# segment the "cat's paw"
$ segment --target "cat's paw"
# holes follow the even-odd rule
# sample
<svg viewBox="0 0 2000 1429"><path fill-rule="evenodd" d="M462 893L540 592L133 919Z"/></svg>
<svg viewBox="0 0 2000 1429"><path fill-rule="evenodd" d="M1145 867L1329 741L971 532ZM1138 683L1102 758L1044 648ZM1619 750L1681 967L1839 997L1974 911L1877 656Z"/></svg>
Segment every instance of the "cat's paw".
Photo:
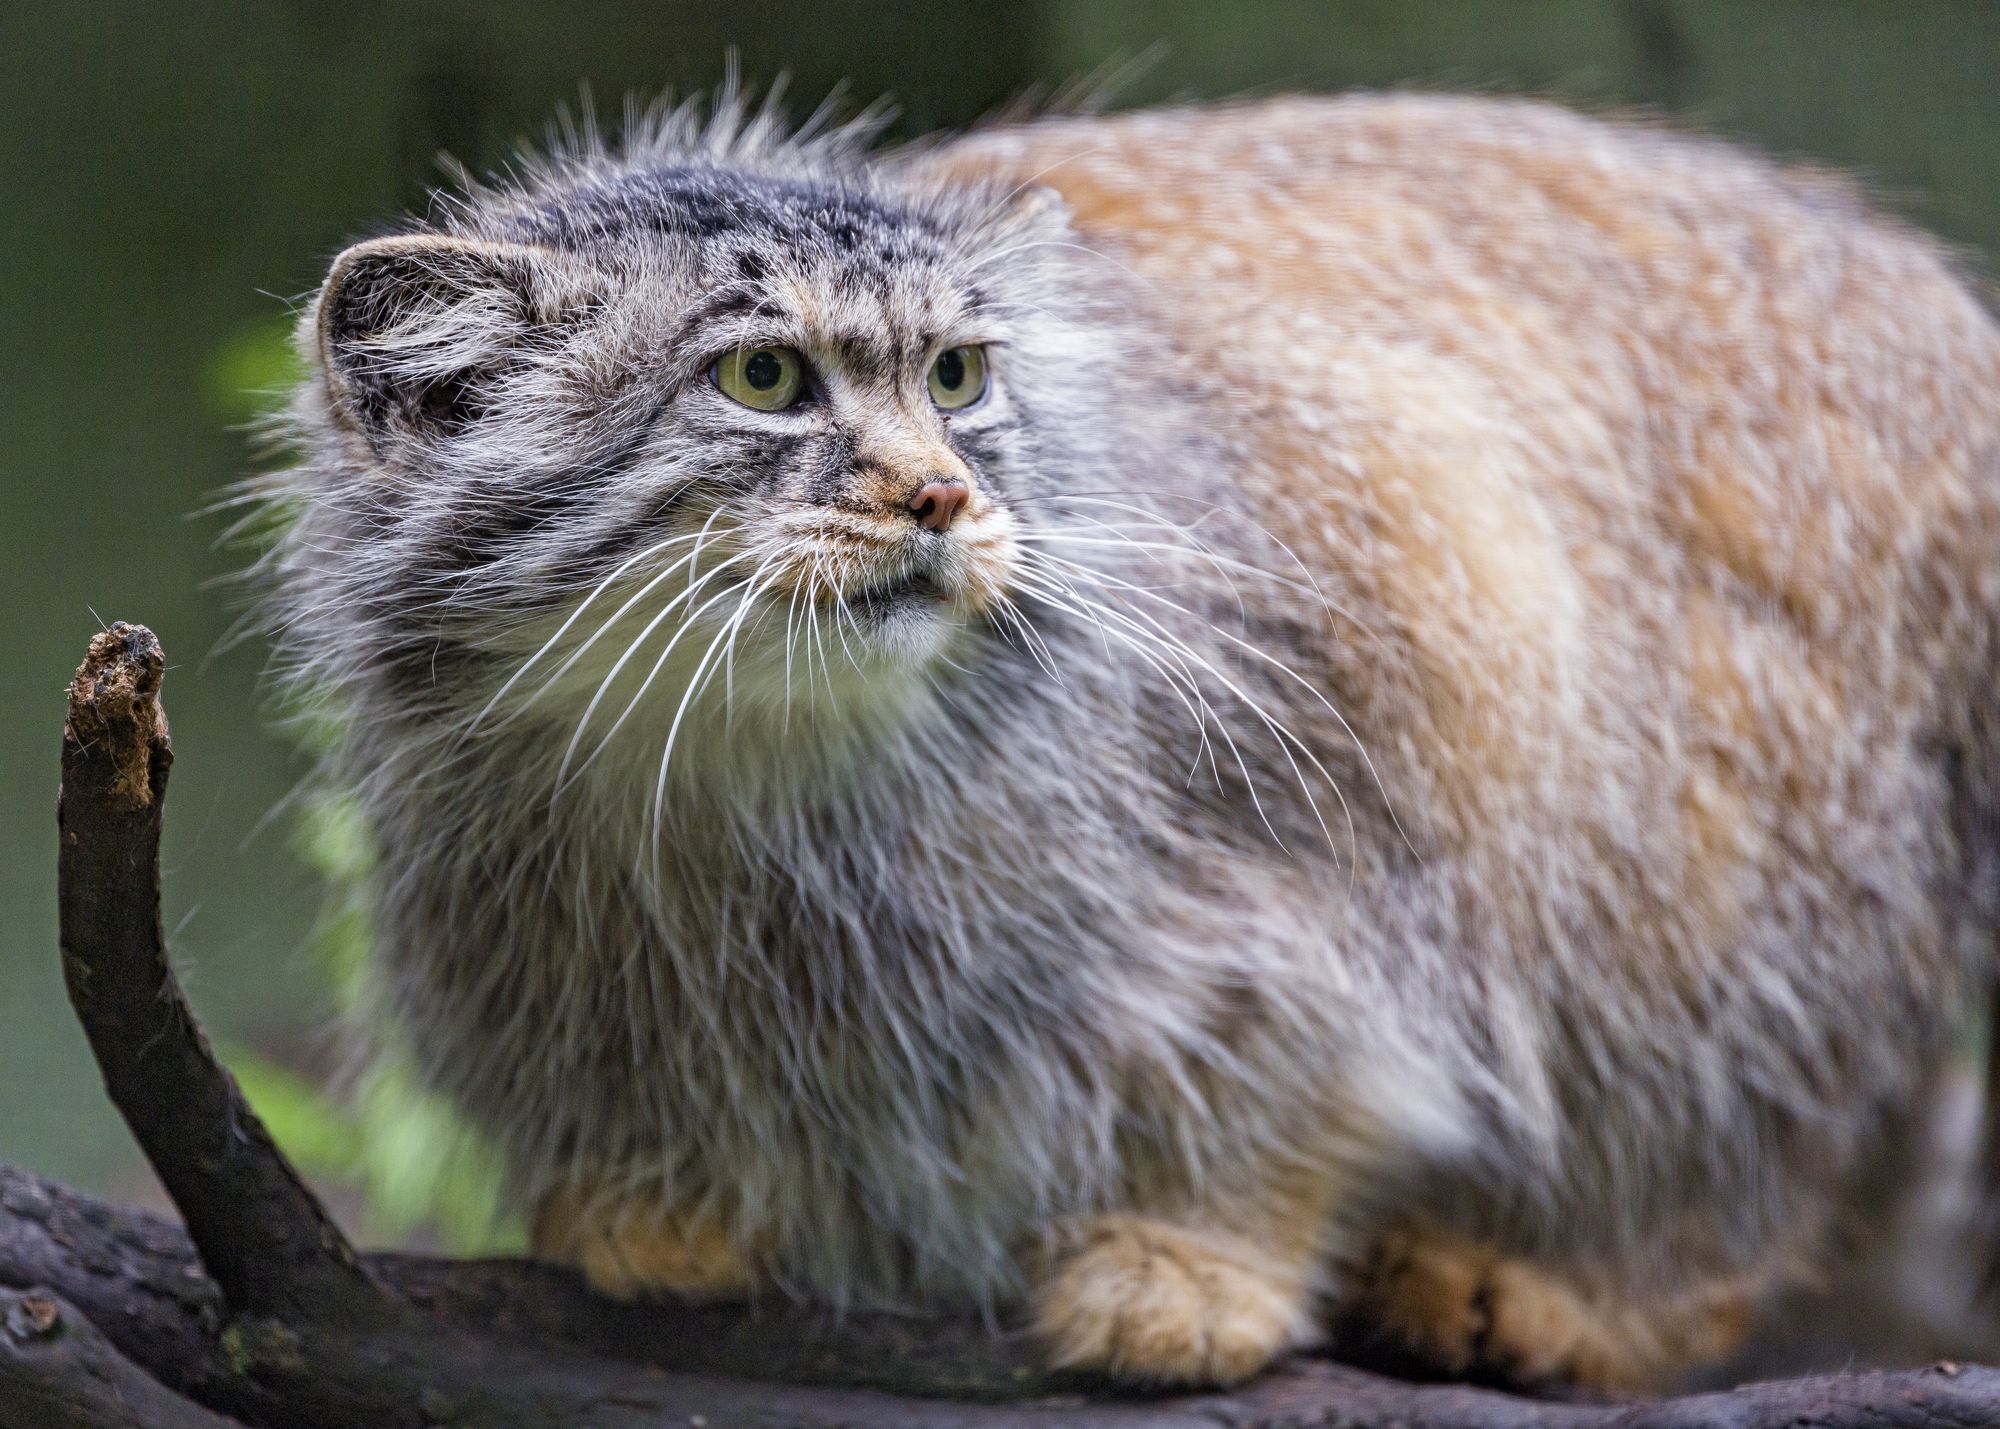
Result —
<svg viewBox="0 0 2000 1429"><path fill-rule="evenodd" d="M1475 1373L1527 1386L1561 1383L1612 1392L1652 1389L1676 1373L1727 1353L1747 1331L1753 1296L1746 1281L1721 1281L1646 1300L1590 1292L1555 1271L1462 1238L1435 1232L1402 1231L1385 1239L1358 1311L1373 1333L1384 1334L1436 1369L1458 1376Z"/></svg>
<svg viewBox="0 0 2000 1429"><path fill-rule="evenodd" d="M1257 1373L1282 1352L1308 1339L1307 1293L1302 1278L1288 1274L1248 1243L1227 1233L1196 1231L1139 1216L1114 1214L1081 1223L1069 1249L1057 1258L1035 1301L1035 1325L1055 1367L1087 1370L1146 1383L1232 1384Z"/></svg>
<svg viewBox="0 0 2000 1429"><path fill-rule="evenodd" d="M712 1217L687 1215L671 1209L609 1202L601 1198L560 1190L543 1201L534 1219L530 1246L535 1257L578 1268L595 1291L622 1300L652 1293L666 1293L697 1300L740 1298L751 1289L755 1277L750 1263L722 1224Z"/></svg>

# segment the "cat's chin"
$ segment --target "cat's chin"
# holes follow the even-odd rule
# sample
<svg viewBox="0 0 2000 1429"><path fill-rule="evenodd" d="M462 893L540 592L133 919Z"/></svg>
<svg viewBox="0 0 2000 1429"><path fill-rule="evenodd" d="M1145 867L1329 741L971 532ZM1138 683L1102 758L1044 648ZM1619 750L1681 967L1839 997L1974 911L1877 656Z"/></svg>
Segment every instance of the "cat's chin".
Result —
<svg viewBox="0 0 2000 1429"><path fill-rule="evenodd" d="M921 579L911 583L903 583L851 605L847 634L849 641L865 648L867 654L856 673L865 678L894 678L927 668L947 656L965 623L950 599Z"/></svg>
<svg viewBox="0 0 2000 1429"><path fill-rule="evenodd" d="M968 618L954 603L931 593L886 590L881 599L851 602L838 622L822 617L809 637L795 619L787 654L783 622L740 640L725 670L710 671L700 695L690 700L682 682L657 684L618 735L608 765L619 768L635 759L650 770L646 781L651 787L668 733L675 728L674 781L706 785L785 783L840 771L876 748L938 699L938 674L964 661Z"/></svg>
<svg viewBox="0 0 2000 1429"><path fill-rule="evenodd" d="M968 561L961 555L913 569L893 570L843 593L837 606L819 606L811 635L805 638L796 622L787 633L796 641L792 657L809 656L821 681L838 700L843 690L861 700L883 691L854 688L923 679L937 664L948 659L967 628L990 606L1004 579L1006 560L982 552L982 559Z"/></svg>

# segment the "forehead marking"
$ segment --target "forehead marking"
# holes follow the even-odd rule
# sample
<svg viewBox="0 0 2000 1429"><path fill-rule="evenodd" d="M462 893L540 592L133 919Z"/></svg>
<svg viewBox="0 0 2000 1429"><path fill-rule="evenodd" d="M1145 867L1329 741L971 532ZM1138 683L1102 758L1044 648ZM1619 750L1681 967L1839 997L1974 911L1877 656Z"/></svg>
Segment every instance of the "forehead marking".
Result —
<svg viewBox="0 0 2000 1429"><path fill-rule="evenodd" d="M606 177L550 196L514 220L518 235L536 241L584 247L616 243L654 233L703 239L763 233L781 248L859 254L865 250L896 261L941 254L941 236L927 218L840 182L748 175L696 168L659 168ZM739 252L735 257L746 277L762 261Z"/></svg>

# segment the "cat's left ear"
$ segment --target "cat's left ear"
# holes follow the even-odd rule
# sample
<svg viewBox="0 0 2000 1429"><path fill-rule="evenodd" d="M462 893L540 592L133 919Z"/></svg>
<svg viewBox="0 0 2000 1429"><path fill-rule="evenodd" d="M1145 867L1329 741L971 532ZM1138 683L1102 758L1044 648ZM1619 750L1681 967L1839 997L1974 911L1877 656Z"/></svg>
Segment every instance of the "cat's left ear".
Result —
<svg viewBox="0 0 2000 1429"><path fill-rule="evenodd" d="M1045 183L1027 183L1014 190L1006 202L1005 215L1008 224L1023 231L1049 236L1069 235L1073 230L1072 214L1068 203L1057 189Z"/></svg>
<svg viewBox="0 0 2000 1429"><path fill-rule="evenodd" d="M491 386L532 348L534 338L590 302L588 284L564 256L534 246L431 234L379 238L349 247L334 263L310 318L314 346L333 414L361 433L385 460L409 443L452 436L476 419Z"/></svg>

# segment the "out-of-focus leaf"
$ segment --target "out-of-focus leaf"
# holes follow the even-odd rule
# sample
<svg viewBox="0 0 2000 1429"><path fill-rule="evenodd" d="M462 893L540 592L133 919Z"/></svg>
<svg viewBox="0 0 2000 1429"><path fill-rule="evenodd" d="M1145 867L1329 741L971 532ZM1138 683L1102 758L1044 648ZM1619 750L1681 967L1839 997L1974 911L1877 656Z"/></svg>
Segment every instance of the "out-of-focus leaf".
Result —
<svg viewBox="0 0 2000 1429"><path fill-rule="evenodd" d="M367 1240L402 1242L427 1229L455 1253L498 1253L521 1248L521 1229L507 1217L502 1195L503 1171L496 1153L440 1099L426 1092L393 1048L379 1049L346 1116L353 1132L348 1160L325 1171L357 1185L363 1193ZM324 792L306 803L297 836L302 857L325 879L332 894L316 935L316 953L329 971L342 1012L351 1018L363 1015L373 934L363 890L375 858L360 805L350 796Z"/></svg>
<svg viewBox="0 0 2000 1429"><path fill-rule="evenodd" d="M348 1177L362 1158L362 1140L353 1118L336 1101L303 1077L245 1048L229 1047L221 1050L224 1060L252 1108L284 1153L308 1176Z"/></svg>
<svg viewBox="0 0 2000 1429"><path fill-rule="evenodd" d="M293 345L293 318L279 314L240 327L212 357L202 375L203 401L213 415L230 424L244 424L277 408L305 370Z"/></svg>
<svg viewBox="0 0 2000 1429"><path fill-rule="evenodd" d="M390 1059L376 1066L361 1099L362 1170L370 1217L380 1235L402 1240L419 1227L428 1226L455 1253L496 1253L521 1249L521 1231L505 1218L501 1195L502 1170L497 1157L442 1101L420 1090L400 1063Z"/></svg>

